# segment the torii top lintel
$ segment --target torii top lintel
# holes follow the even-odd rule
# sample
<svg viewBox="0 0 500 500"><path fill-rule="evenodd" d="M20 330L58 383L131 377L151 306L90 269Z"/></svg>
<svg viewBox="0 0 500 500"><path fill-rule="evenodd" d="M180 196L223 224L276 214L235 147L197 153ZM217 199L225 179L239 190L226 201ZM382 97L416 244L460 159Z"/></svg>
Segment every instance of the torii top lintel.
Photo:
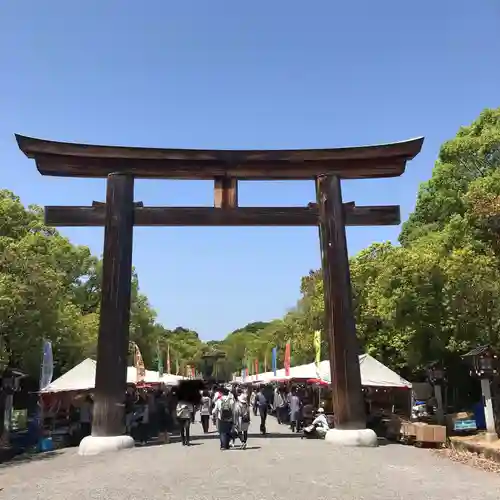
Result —
<svg viewBox="0 0 500 500"><path fill-rule="evenodd" d="M44 175L73 177L102 178L111 173L124 172L138 178L189 179L209 180L218 177L228 177L246 180L275 180L312 179L321 175L335 175L347 179L391 177L399 176L404 172L407 161L412 159L420 152L423 142L423 137L400 142L368 146L325 149L279 150L206 150L103 146L51 141L16 135L18 146L26 156L35 160L39 172Z"/></svg>

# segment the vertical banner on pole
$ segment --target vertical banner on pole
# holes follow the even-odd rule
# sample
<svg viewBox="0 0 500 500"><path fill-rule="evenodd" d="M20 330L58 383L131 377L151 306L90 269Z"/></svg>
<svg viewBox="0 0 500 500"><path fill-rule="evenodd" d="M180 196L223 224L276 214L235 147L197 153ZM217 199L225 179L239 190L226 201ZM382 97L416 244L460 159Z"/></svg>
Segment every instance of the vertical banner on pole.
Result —
<svg viewBox="0 0 500 500"><path fill-rule="evenodd" d="M136 369L136 382L144 382L146 373L145 366L143 360L142 355L138 346L136 343L132 342L134 349L134 365Z"/></svg>
<svg viewBox="0 0 500 500"><path fill-rule="evenodd" d="M159 341L158 340L156 345L157 355L157 368L159 377L160 379L163 375L164 371L162 353L160 347Z"/></svg>
<svg viewBox="0 0 500 500"><path fill-rule="evenodd" d="M171 374L171 368L170 351L170 347L168 343L167 348L167 373L170 374Z"/></svg>
<svg viewBox="0 0 500 500"><path fill-rule="evenodd" d="M290 344L289 341L286 345L285 350L284 365L285 371L285 375L286 377L290 376L290 361L291 353Z"/></svg>
<svg viewBox="0 0 500 500"><path fill-rule="evenodd" d="M264 359L264 373L267 372L267 354L266 352Z"/></svg>
<svg viewBox="0 0 500 500"><path fill-rule="evenodd" d="M277 373L277 348L275 347L273 347L272 352L272 370L275 377L276 377Z"/></svg>
<svg viewBox="0 0 500 500"><path fill-rule="evenodd" d="M314 333L314 336L313 341L315 352L315 362L316 374L317 378L320 378L321 374L320 375L320 370L321 348L321 331L317 329Z"/></svg>
<svg viewBox="0 0 500 500"><path fill-rule="evenodd" d="M254 361L255 366L254 369L255 367L255 372L256 380L258 379L259 371L259 364L258 359L255 359L255 363Z"/></svg>
<svg viewBox="0 0 500 500"><path fill-rule="evenodd" d="M44 341L42 351L42 358L40 374L40 390L44 389L51 383L53 375L53 359L52 346L50 341Z"/></svg>

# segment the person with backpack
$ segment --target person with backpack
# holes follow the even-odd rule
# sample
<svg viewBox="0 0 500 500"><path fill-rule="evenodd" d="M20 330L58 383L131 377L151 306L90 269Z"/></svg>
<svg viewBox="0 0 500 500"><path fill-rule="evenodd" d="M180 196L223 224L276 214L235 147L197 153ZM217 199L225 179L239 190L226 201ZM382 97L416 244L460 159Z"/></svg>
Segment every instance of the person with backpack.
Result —
<svg viewBox="0 0 500 500"><path fill-rule="evenodd" d="M242 449L246 449L247 445L248 435L248 431L250 424L250 409L246 395L242 394L238 398L238 400L235 406L234 417L234 426L237 433L242 444Z"/></svg>
<svg viewBox="0 0 500 500"><path fill-rule="evenodd" d="M214 415L217 421L220 438L220 450L226 450L230 448L231 435L234 419L234 399L230 397L229 391L225 386L222 390L222 397L217 402L214 409Z"/></svg>
<svg viewBox="0 0 500 500"><path fill-rule="evenodd" d="M176 416L180 426L181 437L183 446L190 446L190 429L191 421L193 410L193 405L189 402L180 400L178 403L176 409Z"/></svg>

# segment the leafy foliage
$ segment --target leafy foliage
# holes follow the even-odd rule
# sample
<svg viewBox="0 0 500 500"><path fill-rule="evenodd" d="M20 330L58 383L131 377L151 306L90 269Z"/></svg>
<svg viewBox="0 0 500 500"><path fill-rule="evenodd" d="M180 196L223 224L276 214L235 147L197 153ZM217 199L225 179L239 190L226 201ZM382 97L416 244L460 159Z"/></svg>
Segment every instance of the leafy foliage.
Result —
<svg viewBox="0 0 500 500"><path fill-rule="evenodd" d="M39 374L41 348L44 338L52 341L57 374L70 368L88 356L95 356L96 350L100 302L102 262L91 254L87 247L73 245L55 230L44 225L41 208L33 206L26 208L13 193L3 190L0 194L0 360L5 364L10 363L35 377ZM132 291L130 338L139 345L147 367L155 368L159 346L163 357L168 343L172 343L172 357L181 370L190 360L196 359L203 344L196 333L179 327L172 331L167 330L156 322L156 313L151 307L146 296L140 293L137 275L133 272Z"/></svg>
<svg viewBox="0 0 500 500"><path fill-rule="evenodd" d="M431 179L420 187L415 210L403 226L400 237L401 247L386 243L372 245L351 259L351 275L358 336L365 351L407 376L416 376L433 360L458 360L460 355L480 344L489 343L500 349L500 125L500 109L486 109L472 125L460 129L456 137L442 145ZM222 344L235 365L243 359L246 353L262 361L275 344L279 347L281 367L284 342L291 341L293 362L311 362L313 358L313 331L323 326L323 286L320 271L311 271L301 282L301 296L296 307L281 319L272 322L257 332L244 328L229 335ZM327 346L323 338L322 351L325 358Z"/></svg>

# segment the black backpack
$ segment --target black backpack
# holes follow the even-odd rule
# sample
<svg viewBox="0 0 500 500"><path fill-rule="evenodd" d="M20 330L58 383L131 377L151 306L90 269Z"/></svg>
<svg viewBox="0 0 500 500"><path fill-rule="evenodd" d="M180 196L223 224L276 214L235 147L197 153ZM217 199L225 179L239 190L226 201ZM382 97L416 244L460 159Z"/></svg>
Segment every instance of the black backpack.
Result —
<svg viewBox="0 0 500 500"><path fill-rule="evenodd" d="M243 404L241 408L241 419L242 423L246 423L250 422L250 416L249 409L247 404Z"/></svg>
<svg viewBox="0 0 500 500"><path fill-rule="evenodd" d="M228 422L232 422L233 418L233 410L230 398L226 396L222 398L221 404L220 417L221 421Z"/></svg>

